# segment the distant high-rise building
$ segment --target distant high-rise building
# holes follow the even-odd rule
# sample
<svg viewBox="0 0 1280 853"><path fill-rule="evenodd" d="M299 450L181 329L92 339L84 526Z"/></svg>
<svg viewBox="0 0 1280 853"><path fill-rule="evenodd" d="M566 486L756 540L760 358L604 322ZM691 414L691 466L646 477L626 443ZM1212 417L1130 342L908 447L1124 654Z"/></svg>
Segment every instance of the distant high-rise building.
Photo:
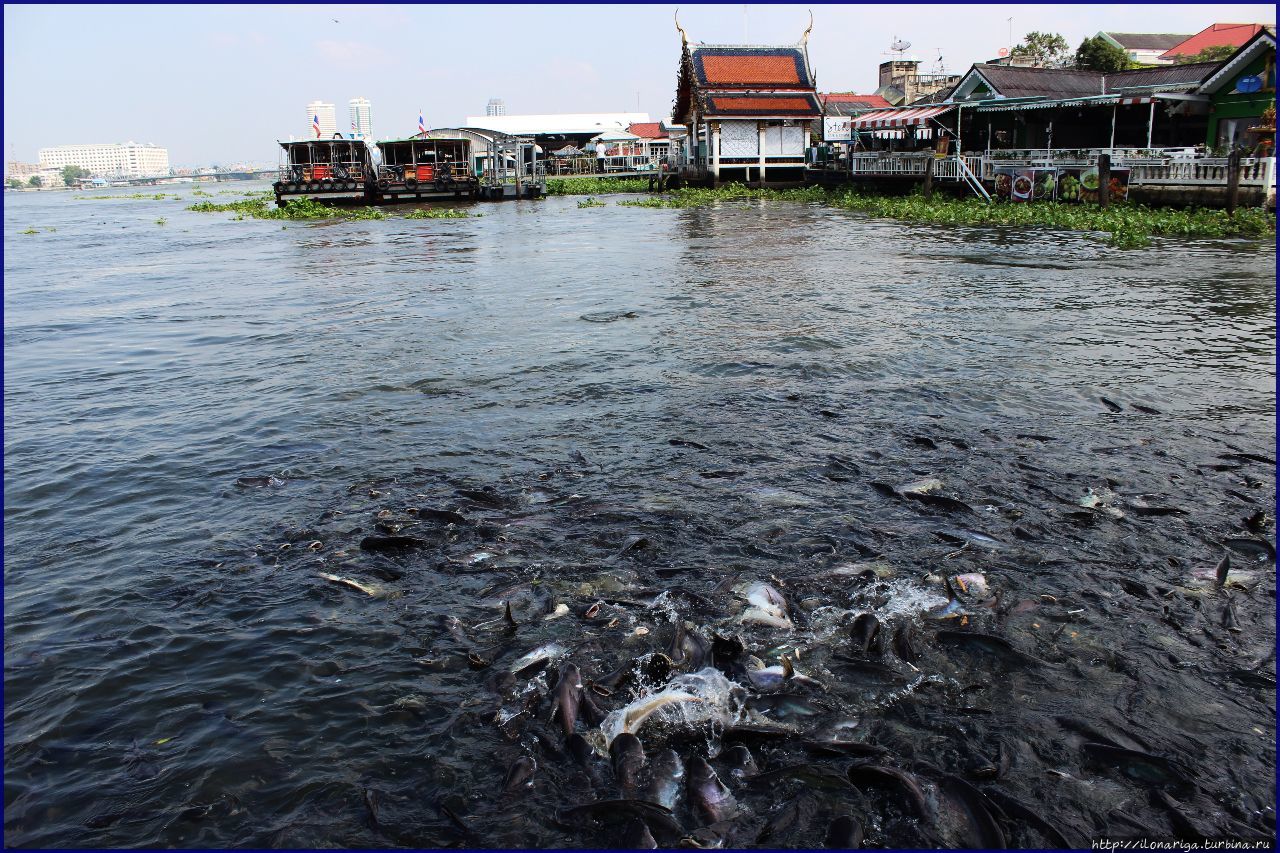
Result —
<svg viewBox="0 0 1280 853"><path fill-rule="evenodd" d="M360 139L371 140L373 136L371 126L371 102L362 96L349 100L349 111L351 128L353 136Z"/></svg>
<svg viewBox="0 0 1280 853"><path fill-rule="evenodd" d="M490 117L497 116L506 116L505 104L503 100L498 98L491 98L486 105L486 116Z"/></svg>
<svg viewBox="0 0 1280 853"><path fill-rule="evenodd" d="M170 169L167 150L151 144L144 145L132 142L121 144L103 144L69 145L40 149L38 153L40 169L60 169L69 165L78 166L96 176L123 177L147 177L168 175Z"/></svg>
<svg viewBox="0 0 1280 853"><path fill-rule="evenodd" d="M319 138L332 139L337 130L335 105L326 103L316 100L307 105L307 119L308 131L306 135L309 138Z"/></svg>

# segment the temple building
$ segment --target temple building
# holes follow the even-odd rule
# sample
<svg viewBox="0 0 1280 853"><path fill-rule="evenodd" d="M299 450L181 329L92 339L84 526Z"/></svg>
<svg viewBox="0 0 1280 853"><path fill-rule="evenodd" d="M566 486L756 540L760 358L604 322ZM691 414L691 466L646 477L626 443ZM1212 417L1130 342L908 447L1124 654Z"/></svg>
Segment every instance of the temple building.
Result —
<svg viewBox="0 0 1280 853"><path fill-rule="evenodd" d="M763 186L798 185L804 182L806 150L809 144L811 122L823 114L806 48L808 29L798 44L784 46L690 45L686 33L676 23L682 38L682 51L673 122L687 127L680 173L685 182L715 185L724 182L742 182Z"/></svg>

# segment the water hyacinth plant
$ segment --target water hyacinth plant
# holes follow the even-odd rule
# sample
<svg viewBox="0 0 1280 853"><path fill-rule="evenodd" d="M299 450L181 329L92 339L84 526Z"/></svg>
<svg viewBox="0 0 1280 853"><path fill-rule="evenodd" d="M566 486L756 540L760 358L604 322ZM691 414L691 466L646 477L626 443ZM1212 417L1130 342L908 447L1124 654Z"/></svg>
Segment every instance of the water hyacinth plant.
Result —
<svg viewBox="0 0 1280 853"><path fill-rule="evenodd" d="M403 218L410 219L456 219L477 217L482 214L474 214L464 210L452 208L418 208L403 214Z"/></svg>
<svg viewBox="0 0 1280 853"><path fill-rule="evenodd" d="M585 208L604 207L605 203L589 196L589 197L576 203L579 209Z"/></svg>
<svg viewBox="0 0 1280 853"><path fill-rule="evenodd" d="M592 195L616 193L635 193L651 191L649 179L635 178L623 179L611 178L570 177L568 178L549 178L546 183L546 195Z"/></svg>
<svg viewBox="0 0 1280 853"><path fill-rule="evenodd" d="M1095 206L1057 202L1038 202L1033 204L987 203L975 198L958 199L936 195L928 200L921 195L899 196L866 195L850 190L828 190L817 187L782 190L751 188L735 183L715 188L684 188L648 198L619 201L622 206L662 208L684 208L738 200L765 199L781 201L816 203L890 219L948 226L1034 226L1076 231L1107 232L1109 245L1120 248L1139 248L1149 245L1151 236L1171 236L1193 238L1269 237L1275 235L1275 217L1260 208L1238 209L1233 216L1221 210L1153 208L1131 202L1115 203L1105 210Z"/></svg>
<svg viewBox="0 0 1280 853"><path fill-rule="evenodd" d="M270 196L256 196L247 200L223 203L200 202L187 207L187 211L202 212L234 212L239 214L238 219L246 218L302 221L323 219L378 220L388 218L385 212L374 207L352 208L339 208L329 206L308 198L295 199L283 207L270 207Z"/></svg>

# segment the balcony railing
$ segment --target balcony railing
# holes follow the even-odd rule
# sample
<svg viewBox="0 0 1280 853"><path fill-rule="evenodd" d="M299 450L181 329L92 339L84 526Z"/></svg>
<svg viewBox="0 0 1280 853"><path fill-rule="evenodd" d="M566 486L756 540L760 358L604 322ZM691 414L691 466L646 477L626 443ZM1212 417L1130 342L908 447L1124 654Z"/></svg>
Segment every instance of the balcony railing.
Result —
<svg viewBox="0 0 1280 853"><path fill-rule="evenodd" d="M1194 149L1037 149L1005 150L959 155L971 171L985 181L994 181L997 168L1088 168L1097 165L1100 154L1110 154L1112 168L1129 169L1129 185L1137 186L1227 186L1228 160L1224 157L1193 157ZM934 159L934 177L941 180L959 180L963 178L956 155L938 158L931 152L860 152L849 154L845 160L834 160L835 167L853 176L924 177L926 160ZM1275 188L1275 158L1242 158L1238 183L1243 187Z"/></svg>

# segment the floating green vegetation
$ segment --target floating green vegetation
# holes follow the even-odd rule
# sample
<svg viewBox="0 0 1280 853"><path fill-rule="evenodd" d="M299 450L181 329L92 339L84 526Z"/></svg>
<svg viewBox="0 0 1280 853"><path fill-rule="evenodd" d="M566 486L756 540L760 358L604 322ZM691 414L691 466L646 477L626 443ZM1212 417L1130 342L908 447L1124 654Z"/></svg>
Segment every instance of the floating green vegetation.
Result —
<svg viewBox="0 0 1280 853"><path fill-rule="evenodd" d="M1197 238L1258 237L1275 235L1275 219L1260 208L1238 209L1232 217L1222 210L1194 209L1185 210L1154 208L1127 202L1114 204L1105 209L1089 205L1057 202L1015 203L986 203L977 199L956 199L936 196L930 200L917 195L902 197L882 197L845 192L831 197L827 202L834 206L903 221L947 225L1037 226L1076 231L1109 232L1108 245L1122 248L1139 248L1149 245L1152 235Z"/></svg>
<svg viewBox="0 0 1280 853"><path fill-rule="evenodd" d="M284 207L270 207L270 197L259 195L246 200L222 203L200 202L189 206L187 210L197 212L234 212L238 214L236 221L246 218L284 220L312 220L337 218L351 220L377 220L386 218L386 213L373 207L353 208L341 208L331 207L308 198L291 199Z"/></svg>
<svg viewBox="0 0 1280 853"><path fill-rule="evenodd" d="M714 203L744 200L766 199L796 202L822 202L828 200L828 193L820 187L812 187L786 190L751 188L740 184L727 184L713 189L685 187L657 196L645 199L619 201L618 205L657 208L682 208L702 206Z"/></svg>
<svg viewBox="0 0 1280 853"><path fill-rule="evenodd" d="M548 179L546 185L546 195L589 195L617 193L651 192L650 180L641 178L620 179L612 178L571 177Z"/></svg>
<svg viewBox="0 0 1280 853"><path fill-rule="evenodd" d="M37 229L29 228L19 233L26 235L32 235L40 233Z"/></svg>
<svg viewBox="0 0 1280 853"><path fill-rule="evenodd" d="M657 208L678 207L682 205L673 203L673 199L654 197L639 199L629 199L620 201L616 204L623 206L636 207Z"/></svg>
<svg viewBox="0 0 1280 853"><path fill-rule="evenodd" d="M212 197L212 194L206 192L202 190L197 188L192 190L192 197Z"/></svg>
<svg viewBox="0 0 1280 853"><path fill-rule="evenodd" d="M198 202L186 208L188 211L203 212L249 212L256 209L266 207L266 199L261 200L253 200L221 203L209 202Z"/></svg>
<svg viewBox="0 0 1280 853"><path fill-rule="evenodd" d="M579 209L585 208L604 207L605 203L589 196L589 197L576 203Z"/></svg>
<svg viewBox="0 0 1280 853"><path fill-rule="evenodd" d="M140 199L163 200L168 198L179 199L182 197L176 194L158 193L154 194L136 193L125 195L107 195L85 196L75 196L74 199L79 200L107 200L130 199Z"/></svg>
<svg viewBox="0 0 1280 853"><path fill-rule="evenodd" d="M162 226L166 224L167 222L166 218L162 217L155 220L155 224Z"/></svg>
<svg viewBox="0 0 1280 853"><path fill-rule="evenodd" d="M455 219L477 217L481 214L474 214L464 210L453 208L417 208L402 215L404 219Z"/></svg>
<svg viewBox="0 0 1280 853"><path fill-rule="evenodd" d="M987 203L976 198L960 199L937 195L929 200L920 195L897 197L859 194L853 191L830 191L817 187L783 190L759 189L732 184L712 189L684 188L650 198L620 201L618 205L659 208L684 208L737 200L763 199L816 203L902 221L954 226L1035 226L1067 230L1109 233L1108 245L1121 248L1139 248L1149 245L1151 236L1198 238L1263 237L1275 235L1275 217L1260 208L1238 209L1233 216L1221 210L1196 209L1184 210L1153 208L1130 202L1115 203L1105 210L1091 205L1042 201L1033 204Z"/></svg>

